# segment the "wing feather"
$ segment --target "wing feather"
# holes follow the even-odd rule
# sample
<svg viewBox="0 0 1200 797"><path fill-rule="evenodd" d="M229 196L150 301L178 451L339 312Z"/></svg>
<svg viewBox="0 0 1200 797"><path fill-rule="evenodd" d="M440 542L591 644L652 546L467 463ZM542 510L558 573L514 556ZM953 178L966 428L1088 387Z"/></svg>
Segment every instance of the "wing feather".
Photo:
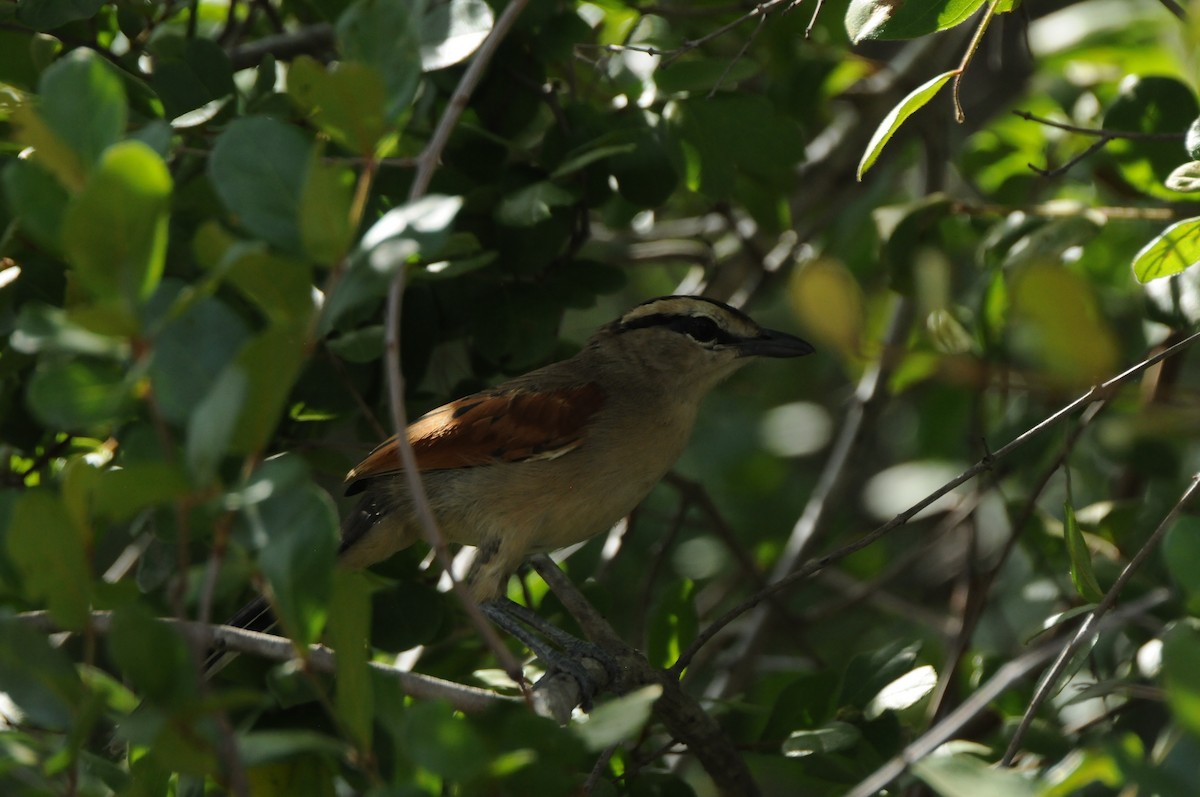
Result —
<svg viewBox="0 0 1200 797"><path fill-rule="evenodd" d="M543 391L518 388L500 389L471 395L446 404L426 414L408 426L407 435L420 471L469 467L498 462L514 462L557 458L583 444L587 421L602 407L605 397L603 390L593 382L579 386ZM362 480L400 471L397 437L393 436L378 447L347 474L348 494L360 491Z"/></svg>

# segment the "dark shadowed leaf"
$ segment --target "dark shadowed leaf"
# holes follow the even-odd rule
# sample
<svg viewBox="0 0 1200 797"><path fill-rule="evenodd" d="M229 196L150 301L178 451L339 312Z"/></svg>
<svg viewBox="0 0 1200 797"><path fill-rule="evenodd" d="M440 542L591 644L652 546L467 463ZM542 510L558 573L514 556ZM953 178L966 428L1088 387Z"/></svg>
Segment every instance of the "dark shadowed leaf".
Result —
<svg viewBox="0 0 1200 797"><path fill-rule="evenodd" d="M57 622L65 628L81 630L87 618L91 592L91 575L86 557L85 532L76 525L62 500L55 493L43 488L26 492L16 503L7 535L8 553L24 580L24 585L30 598L44 601Z"/></svg>
<svg viewBox="0 0 1200 797"><path fill-rule="evenodd" d="M273 602L284 630L297 644L306 645L316 642L325 623L330 598L338 534L337 514L328 494L309 483L282 491L262 503L246 508L252 523L260 526L268 541L259 556L259 562L270 586Z"/></svg>
<svg viewBox="0 0 1200 797"><path fill-rule="evenodd" d="M382 0L357 0L338 18L337 33L344 58L348 61L358 61L374 68L383 78L386 91L385 116L391 123L397 123L407 112L415 94L421 72L420 45L420 20L426 2L398 3Z"/></svg>
<svg viewBox="0 0 1200 797"><path fill-rule="evenodd" d="M140 606L130 606L114 610L111 627L107 640L110 654L135 690L159 705L177 706L196 695L197 685L195 678L179 677L191 667L191 654L185 641L175 630L160 622Z"/></svg>
<svg viewBox="0 0 1200 797"><path fill-rule="evenodd" d="M2 616L0 620L0 692L5 693L20 709L27 720L45 730L67 731L77 716L85 692L73 664L62 651L52 647L44 634L29 629L11 616Z"/></svg>
<svg viewBox="0 0 1200 797"><path fill-rule="evenodd" d="M312 150L311 142L295 128L269 117L247 117L234 121L216 141L208 165L209 176L217 193L238 224L257 237L286 252L297 253L301 251L300 208L305 177Z"/></svg>

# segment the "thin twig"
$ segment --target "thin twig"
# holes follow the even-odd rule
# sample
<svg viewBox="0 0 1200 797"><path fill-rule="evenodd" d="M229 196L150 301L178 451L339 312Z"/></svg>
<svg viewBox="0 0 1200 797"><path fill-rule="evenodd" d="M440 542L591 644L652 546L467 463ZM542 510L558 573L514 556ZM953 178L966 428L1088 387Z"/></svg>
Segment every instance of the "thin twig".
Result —
<svg viewBox="0 0 1200 797"><path fill-rule="evenodd" d="M1187 20L1187 14L1185 9L1175 0L1158 0L1169 12L1173 14L1179 19L1186 22Z"/></svg>
<svg viewBox="0 0 1200 797"><path fill-rule="evenodd" d="M405 433L407 422L404 403L405 390L400 361L401 302L405 285L405 271L402 265L396 272L389 287L385 318L385 373L390 395L391 414L398 441L397 451L422 533L451 582L452 588L479 633L502 667L516 683L524 685L521 667L453 573L451 558L430 507L424 485L416 465L415 455ZM419 156L408 199L412 202L424 196L452 132L473 91L480 81L493 55L529 0L511 0L477 51L450 98L433 134Z"/></svg>
<svg viewBox="0 0 1200 797"><path fill-rule="evenodd" d="M1137 131L1127 131L1084 127L1056 121L1021 110L1013 110L1012 113L1020 118L1040 124L1069 132L1112 139L1119 139L1153 141L1169 141L1184 140L1185 132L1173 133L1152 133Z"/></svg>
<svg viewBox="0 0 1200 797"><path fill-rule="evenodd" d="M297 654L293 641L287 638L230 626L205 624L171 618L157 618L157 621L176 629L195 646L201 648L214 648L246 654L273 661L292 661ZM457 709L467 712L479 712L497 704L515 702L517 698L497 694L492 691L398 669L376 662L369 662L370 669L398 681L408 695L425 699L444 699ZM323 645L310 645L304 665L314 671L333 674L336 668L336 652ZM47 611L32 611L16 615L16 619L27 626L46 633L58 633L61 629ZM108 611L92 611L87 628L98 634L107 634L111 628L112 613Z"/></svg>
<svg viewBox="0 0 1200 797"><path fill-rule="evenodd" d="M684 669L698 650L710 641L726 626L773 594L785 590L851 554L871 545L897 528L905 524L916 514L979 474L992 468L994 463L1010 455L1044 432L1052 428L1094 402L1105 399L1112 390L1156 363L1182 352L1200 339L1200 332L1195 332L1176 344L1145 359L1117 375L1094 387L1081 397L1063 407L1015 438L992 454L980 460L962 473L883 525L854 541L824 556L810 561L805 565L743 601L705 628L670 669L677 673Z"/></svg>
<svg viewBox="0 0 1200 797"><path fill-rule="evenodd" d="M960 100L960 86L962 77L978 49L983 36L997 12L1000 0L992 0L966 49L962 60L956 70L952 85L952 96L957 122L961 124L966 121Z"/></svg>
<svg viewBox="0 0 1200 797"><path fill-rule="evenodd" d="M1098 605L1088 613L1072 638L1062 649L1049 671L1044 675L1017 728L1000 763L1004 766L1010 766L1029 727L1043 703L1056 691L1058 683L1078 651L1099 632L1096 624L1112 608L1120 594L1138 569L1157 548L1184 508L1200 487L1200 473L1193 476L1189 485L1155 530L1126 565Z"/></svg>

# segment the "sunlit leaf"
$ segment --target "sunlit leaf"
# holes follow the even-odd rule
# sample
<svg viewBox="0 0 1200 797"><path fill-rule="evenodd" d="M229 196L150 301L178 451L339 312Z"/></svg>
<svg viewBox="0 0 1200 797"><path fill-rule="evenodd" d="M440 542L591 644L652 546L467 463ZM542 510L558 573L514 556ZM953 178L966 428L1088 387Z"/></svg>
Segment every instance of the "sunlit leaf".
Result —
<svg viewBox="0 0 1200 797"><path fill-rule="evenodd" d="M1200 218L1191 218L1172 224L1140 250L1134 257L1133 270L1136 277L1142 283L1179 273L1200 261Z"/></svg>
<svg viewBox="0 0 1200 797"><path fill-rule="evenodd" d="M208 162L208 172L214 189L239 224L261 239L286 252L299 252L302 248L300 226L300 207L305 177L313 145L295 128L269 117L246 117L235 121L217 138Z"/></svg>
<svg viewBox="0 0 1200 797"><path fill-rule="evenodd" d="M604 703L594 708L585 720L572 724L572 731L582 740L589 750L598 751L631 738L641 731L649 719L652 707L662 693L662 686L650 685Z"/></svg>
<svg viewBox="0 0 1200 797"><path fill-rule="evenodd" d="M424 15L420 23L421 55L421 68L427 72L445 68L465 60L478 48L491 30L494 21L490 6L482 0L450 0L437 3Z"/></svg>
<svg viewBox="0 0 1200 797"><path fill-rule="evenodd" d="M170 196L173 186L167 166L157 154L142 142L128 141L113 146L106 151L81 192L68 206L62 223L62 239L64 251L85 285L98 299L120 301L131 311L142 303L158 285L165 263Z"/></svg>
<svg viewBox="0 0 1200 797"><path fill-rule="evenodd" d="M794 731L784 740L781 750L784 756L791 758L801 758L817 753L831 753L849 749L856 745L862 738L862 733L856 726L840 721L833 721L827 725L813 730Z"/></svg>
<svg viewBox="0 0 1200 797"><path fill-rule="evenodd" d="M880 123L867 146L857 168L856 177L861 180L866 171L874 164L884 147L899 128L912 114L927 104L949 80L955 76L957 70L951 70L928 80L908 95L889 112Z"/></svg>
<svg viewBox="0 0 1200 797"><path fill-rule="evenodd" d="M853 42L859 42L866 39L910 39L953 27L963 22L984 5L986 0L851 0L845 19L846 30Z"/></svg>
<svg viewBox="0 0 1200 797"><path fill-rule="evenodd" d="M938 752L913 764L913 773L942 797L1036 797L1041 791L1040 783L1029 776L1011 769L996 767L973 755L966 753L944 753Z"/></svg>

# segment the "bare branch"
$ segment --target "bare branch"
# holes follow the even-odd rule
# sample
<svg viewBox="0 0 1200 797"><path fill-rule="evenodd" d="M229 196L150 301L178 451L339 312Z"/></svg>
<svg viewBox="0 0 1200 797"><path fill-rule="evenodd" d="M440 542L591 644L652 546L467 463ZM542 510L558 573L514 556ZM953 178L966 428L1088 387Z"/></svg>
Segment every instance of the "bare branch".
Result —
<svg viewBox="0 0 1200 797"><path fill-rule="evenodd" d="M287 638L230 626L206 624L172 618L158 618L159 622L174 628L195 646L242 653L273 661L283 662L296 659L295 645ZM488 690L402 670L372 661L369 666L375 671L397 680L408 695L424 699L442 699L464 712L479 712L499 703L516 702L516 698L500 695ZM311 645L304 664L313 671L331 674L335 672L336 656L334 651L324 645ZM47 611L32 611L16 615L18 620L29 627L48 633L62 631ZM90 616L89 628L96 634L108 634L112 621L112 612L95 610Z"/></svg>

